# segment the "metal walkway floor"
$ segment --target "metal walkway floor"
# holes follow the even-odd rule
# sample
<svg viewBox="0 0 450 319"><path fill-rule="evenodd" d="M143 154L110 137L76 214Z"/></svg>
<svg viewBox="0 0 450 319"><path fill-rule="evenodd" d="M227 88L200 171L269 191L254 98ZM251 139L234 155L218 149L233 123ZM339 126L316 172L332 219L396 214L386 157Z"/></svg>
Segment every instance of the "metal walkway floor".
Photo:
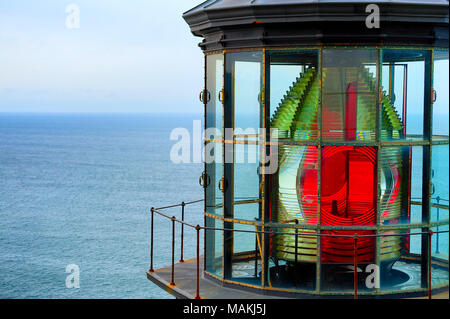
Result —
<svg viewBox="0 0 450 319"><path fill-rule="evenodd" d="M158 286L177 298L182 299L194 299L196 292L196 258L180 263L175 264L175 271L174 276L175 286L170 286L171 278L171 266L164 267L156 270L153 272L147 271L147 278ZM200 289L200 295L202 299L284 299L294 297L289 295L283 296L266 295L251 291L222 286L222 285L204 277L201 270L199 283ZM433 295L433 299L449 299L449 291ZM200 269L203 270L203 258L200 258ZM410 298L413 299L428 299L427 295L426 297Z"/></svg>

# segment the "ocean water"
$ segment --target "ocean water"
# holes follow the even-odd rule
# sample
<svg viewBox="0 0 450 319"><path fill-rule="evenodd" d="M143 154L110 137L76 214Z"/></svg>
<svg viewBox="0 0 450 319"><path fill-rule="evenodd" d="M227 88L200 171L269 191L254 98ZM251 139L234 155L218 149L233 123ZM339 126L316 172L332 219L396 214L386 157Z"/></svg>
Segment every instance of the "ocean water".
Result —
<svg viewBox="0 0 450 319"><path fill-rule="evenodd" d="M203 115L154 115L0 114L0 298L173 298L146 279L145 272L149 267L150 235L150 208L203 198L202 188L197 183L203 169L202 163L175 164L170 161L170 150L176 142L169 139L173 128L186 128L192 132L193 120L201 120ZM157 216L155 231L155 267L167 266L171 261L171 222ZM448 146L441 146L433 151L434 184L436 192L433 196L448 199ZM80 269L80 289L66 289L66 266L76 264ZM203 224L202 203L186 207L186 218L193 223ZM195 232L185 230L185 259L195 255ZM413 196L420 196L421 167L413 166L413 189ZM439 242L440 254L448 255L448 234L442 234ZM421 160L422 152L413 150L413 163ZM171 215L180 216L180 208L168 210ZM441 211L439 219L448 219L448 211ZM436 210L432 211L432 219L437 220Z"/></svg>
<svg viewBox="0 0 450 319"><path fill-rule="evenodd" d="M172 128L180 127L191 128L193 119L201 120L201 115L11 115L2 114L0 118L0 298L171 298L171 296L147 280L145 272L149 267L150 235L150 208L203 198L202 190L197 181L203 169L201 164L173 164L168 156L175 142L169 139ZM159 219L155 233L158 243L155 249L155 267L170 265L171 222ZM71 263L80 267L80 289L66 289L66 267ZM186 208L186 215L190 221L201 223L203 219L201 203ZM193 232L186 232L185 258L194 256L193 237ZM168 212L174 215L179 214L179 208Z"/></svg>

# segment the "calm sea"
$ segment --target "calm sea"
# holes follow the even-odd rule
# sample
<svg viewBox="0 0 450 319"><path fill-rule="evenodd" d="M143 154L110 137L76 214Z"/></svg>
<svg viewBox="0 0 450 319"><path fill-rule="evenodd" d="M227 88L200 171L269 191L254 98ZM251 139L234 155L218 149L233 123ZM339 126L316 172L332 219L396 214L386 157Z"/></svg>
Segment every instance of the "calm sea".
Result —
<svg viewBox="0 0 450 319"><path fill-rule="evenodd" d="M170 149L176 142L169 140L171 129L180 127L192 130L193 120L202 120L202 115L62 115L0 114L0 298L171 298L168 294L148 281L144 273L149 267L150 207L201 199L203 195L197 180L203 170L202 164L175 164L170 161ZM441 147L433 153L435 196L448 199L448 147ZM159 217L155 233L158 244L155 248L155 267L169 265L171 260L171 223ZM80 289L66 289L66 265L75 264L80 268ZM186 218L194 223L203 224L201 203L187 207ZM190 257L195 255L194 232L186 232L185 256ZM415 183L421 179L421 167L413 167ZM441 239L442 250L448 252L448 235ZM180 216L180 209L172 209L169 214ZM413 152L413 158L420 158L422 152ZM441 212L440 219L448 217L448 212ZM412 190L420 196L417 187Z"/></svg>
<svg viewBox="0 0 450 319"><path fill-rule="evenodd" d="M175 142L169 139L172 128L180 127L191 128L193 119L201 120L201 115L4 115L0 116L0 298L170 298L168 294L148 281L144 272L149 268L150 208L203 198L202 189L197 183L203 169L201 164L173 164L169 157L171 147ZM159 241L156 253L156 267L171 264L170 242L171 223L161 219L154 235ZM80 289L66 289L66 267L71 263L80 267ZM185 211L190 220L200 224L202 220L202 205L192 205ZM194 248L187 239L185 256L194 256ZM172 210L171 214L179 214L179 210Z"/></svg>

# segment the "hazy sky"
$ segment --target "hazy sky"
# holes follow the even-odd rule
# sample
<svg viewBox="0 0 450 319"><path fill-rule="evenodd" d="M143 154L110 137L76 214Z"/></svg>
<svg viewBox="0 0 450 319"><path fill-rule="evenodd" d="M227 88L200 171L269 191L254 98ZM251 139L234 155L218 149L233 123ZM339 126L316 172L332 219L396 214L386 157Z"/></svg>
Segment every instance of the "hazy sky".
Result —
<svg viewBox="0 0 450 319"><path fill-rule="evenodd" d="M193 36L181 14L203 1L199 0L175 0L165 1L143 0L74 0L70 1L52 0L0 0L0 112L143 112L202 112L203 108L197 97L203 86L203 54L197 45L201 39ZM76 4L80 10L80 29L71 29L66 27L66 6Z"/></svg>
<svg viewBox="0 0 450 319"><path fill-rule="evenodd" d="M38 0L0 0L0 112L177 112L200 113L204 110L197 97L203 86L203 55L198 45L201 39L193 36L182 17L182 13L199 4L203 0L170 0L166 1L146 0ZM438 76L441 80L435 82L439 98L434 113L448 114L448 71ZM66 26L67 15L66 9L69 4L76 4L80 11L80 29L71 29ZM412 82L408 99L414 100L415 91ZM448 59L438 70L448 70Z"/></svg>

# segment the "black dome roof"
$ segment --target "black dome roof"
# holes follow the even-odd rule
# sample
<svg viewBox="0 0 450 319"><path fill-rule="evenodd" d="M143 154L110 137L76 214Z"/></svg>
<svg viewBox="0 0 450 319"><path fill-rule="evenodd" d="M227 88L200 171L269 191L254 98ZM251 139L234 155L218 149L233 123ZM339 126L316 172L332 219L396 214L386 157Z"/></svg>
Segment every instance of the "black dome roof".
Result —
<svg viewBox="0 0 450 319"><path fill-rule="evenodd" d="M193 34L205 38L200 47L207 51L228 48L325 44L389 44L416 45L448 47L448 23L449 19L448 0L284 0L208 0L186 12L183 17L189 25ZM370 3L380 6L380 29L368 29L364 23L370 13L365 10Z"/></svg>

